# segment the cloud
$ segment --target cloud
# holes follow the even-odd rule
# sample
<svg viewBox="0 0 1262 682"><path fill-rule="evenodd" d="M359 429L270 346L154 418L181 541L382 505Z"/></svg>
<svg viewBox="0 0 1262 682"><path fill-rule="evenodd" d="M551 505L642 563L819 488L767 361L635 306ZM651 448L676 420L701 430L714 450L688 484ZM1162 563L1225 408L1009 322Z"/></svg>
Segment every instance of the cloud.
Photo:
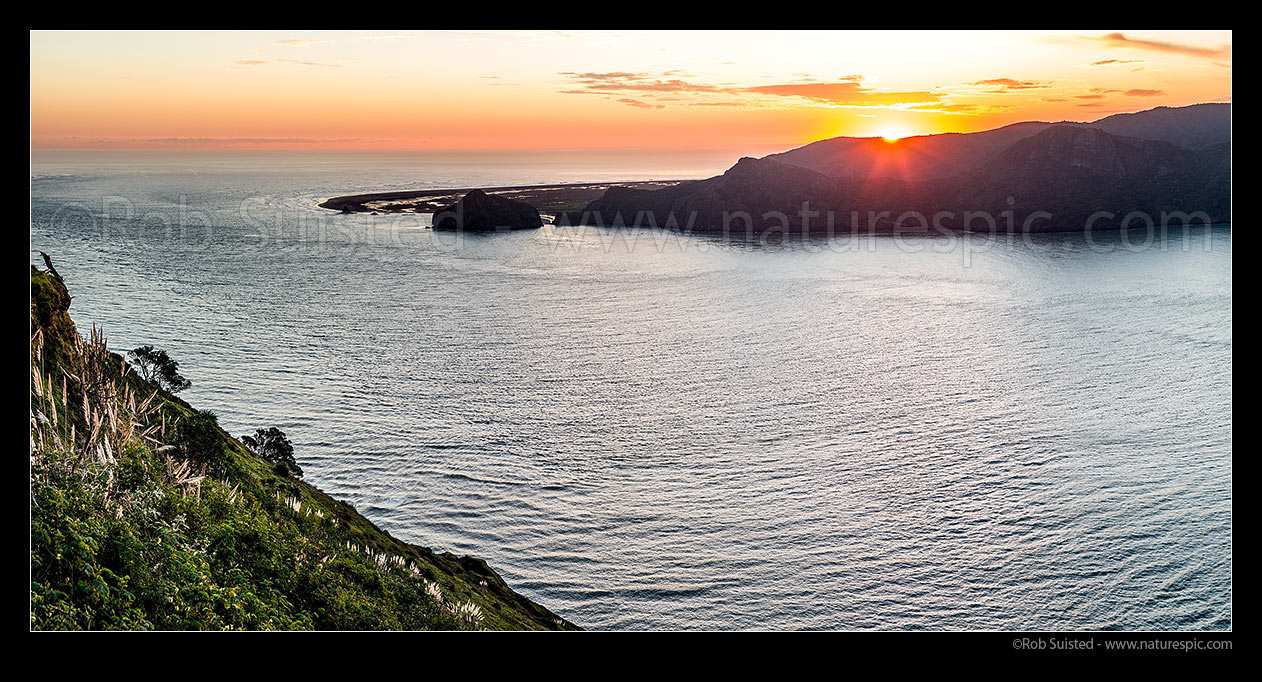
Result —
<svg viewBox="0 0 1262 682"><path fill-rule="evenodd" d="M323 40L301 39L289 39L285 40L274 41L276 45L295 47L303 47L328 42Z"/></svg>
<svg viewBox="0 0 1262 682"><path fill-rule="evenodd" d="M961 103L953 104L935 103L937 104L922 104L905 107L911 110L941 113L972 114L1004 110L1013 108L1013 105L1007 105L965 104Z"/></svg>
<svg viewBox="0 0 1262 682"><path fill-rule="evenodd" d="M882 91L868 87L858 74L827 82L810 80L755 86L705 83L693 79L691 75L678 71L655 73L620 71L605 72L559 72L572 86L559 92L566 94L621 96L618 101L631 106L657 107L661 101L682 101L692 104L708 106L744 106L748 102L732 101L732 97L794 98L825 105L852 107L906 107L926 104L940 106L947 93L923 91ZM720 102L706 102L706 97L725 94L728 98ZM646 96L657 102L645 102Z"/></svg>
<svg viewBox="0 0 1262 682"><path fill-rule="evenodd" d="M1105 99L1107 94L1120 94L1135 97L1152 97L1164 94L1164 90L1150 89L1135 89L1125 90L1102 88L1097 87L1089 89L1089 94L1074 95L1074 99L1091 100L1096 100Z"/></svg>
<svg viewBox="0 0 1262 682"><path fill-rule="evenodd" d="M238 60L236 63L239 65L247 65L251 66L268 64L268 62L264 60Z"/></svg>
<svg viewBox="0 0 1262 682"><path fill-rule="evenodd" d="M967 83L964 85L975 86L988 86L997 88L992 92L1004 92L1017 90L1038 89L1050 87L1051 83L1039 81L1020 80L1009 78L994 78Z"/></svg>
<svg viewBox="0 0 1262 682"><path fill-rule="evenodd" d="M678 78L661 78L679 72L665 72L657 76L647 73L625 72L560 72L560 75L567 77L578 89L561 91L567 94L615 94L625 92L695 93L722 92L724 88L714 85L693 82Z"/></svg>
<svg viewBox="0 0 1262 682"><path fill-rule="evenodd" d="M631 72L559 72L560 75L583 81L611 81L634 80L646 78L650 74Z"/></svg>
<svg viewBox="0 0 1262 682"><path fill-rule="evenodd" d="M1215 58L1230 55L1231 46L1227 44L1211 48L1164 41L1127 38L1123 33L1116 32L1098 36L1083 36L1082 39L1113 47L1130 48L1201 57L1211 57Z"/></svg>
<svg viewBox="0 0 1262 682"><path fill-rule="evenodd" d="M172 144L308 144L353 142L362 141L364 138L337 138L333 139L292 137L286 138L250 137L217 138L205 137L166 137L164 138L132 138L132 142Z"/></svg>
<svg viewBox="0 0 1262 682"><path fill-rule="evenodd" d="M664 109L666 105L658 104L652 104L630 98L621 98L616 101L634 107L644 109Z"/></svg>
<svg viewBox="0 0 1262 682"><path fill-rule="evenodd" d="M1099 66L1117 64L1140 63L1144 61L1140 59L1106 59L1108 60L1097 61L1090 64L1092 66Z"/></svg>
<svg viewBox="0 0 1262 682"><path fill-rule="evenodd" d="M922 91L879 91L870 89L860 82L851 79L837 82L790 83L742 88L743 92L784 97L796 97L820 103L844 106L890 106L910 104L936 103L942 100L944 94Z"/></svg>

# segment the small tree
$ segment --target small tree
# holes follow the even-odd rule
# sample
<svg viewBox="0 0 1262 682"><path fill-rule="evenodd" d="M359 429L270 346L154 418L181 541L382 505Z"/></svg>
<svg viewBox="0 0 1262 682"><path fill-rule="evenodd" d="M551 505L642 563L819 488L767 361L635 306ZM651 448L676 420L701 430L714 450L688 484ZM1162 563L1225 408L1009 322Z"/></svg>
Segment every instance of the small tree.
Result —
<svg viewBox="0 0 1262 682"><path fill-rule="evenodd" d="M241 438L242 443L253 452L269 462L274 464L277 472L286 475L291 475L296 478L302 478L303 472L296 461L292 444L280 429L274 427L267 429L258 429L253 436L246 435Z"/></svg>
<svg viewBox="0 0 1262 682"><path fill-rule="evenodd" d="M158 385L173 394L177 393L191 386L191 382L186 379L178 373L178 363L169 356L166 351L157 349L150 345L145 345L129 352L128 356L136 366L138 374L147 381Z"/></svg>

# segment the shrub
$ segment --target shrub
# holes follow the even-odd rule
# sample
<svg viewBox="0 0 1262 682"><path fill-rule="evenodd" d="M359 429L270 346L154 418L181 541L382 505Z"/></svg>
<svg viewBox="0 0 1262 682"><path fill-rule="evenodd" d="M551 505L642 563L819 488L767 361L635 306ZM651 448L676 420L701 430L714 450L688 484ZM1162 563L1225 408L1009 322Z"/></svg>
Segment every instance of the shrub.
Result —
<svg viewBox="0 0 1262 682"><path fill-rule="evenodd" d="M223 434L218 425L217 417L212 411L204 410L182 419L176 430L176 442L191 463L224 473L230 460L224 445L225 441Z"/></svg>
<svg viewBox="0 0 1262 682"><path fill-rule="evenodd" d="M294 456L294 450L292 444L281 430L273 427L268 429L258 429L253 436L248 435L241 437L241 442L253 452L274 465L275 472L281 475L291 475L296 478L301 478L303 473Z"/></svg>

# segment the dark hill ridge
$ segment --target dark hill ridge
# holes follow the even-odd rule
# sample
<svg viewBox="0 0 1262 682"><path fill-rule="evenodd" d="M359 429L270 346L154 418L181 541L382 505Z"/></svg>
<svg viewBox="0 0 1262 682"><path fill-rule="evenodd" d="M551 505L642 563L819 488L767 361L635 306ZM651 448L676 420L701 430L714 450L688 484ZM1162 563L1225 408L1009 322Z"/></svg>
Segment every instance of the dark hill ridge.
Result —
<svg viewBox="0 0 1262 682"><path fill-rule="evenodd" d="M1095 128L1114 135L1163 141L1195 150L1231 141L1231 104L1209 103L1176 108L1162 107L1135 113L1113 115L1090 123L1063 122L1059 123L1025 122L977 133L952 133L909 137L890 142L880 138L838 137L809 144L799 148L765 157L778 162L807 168L838 178L888 177L909 182L937 179L957 175L982 165L1018 141L1034 136L1053 126L1069 126Z"/></svg>
<svg viewBox="0 0 1262 682"><path fill-rule="evenodd" d="M745 157L723 175L659 190L640 190L612 187L599 199L588 205L584 212L598 221L604 216L608 219L606 226L668 227L673 229L715 231L723 228L722 213L744 213L756 218L784 207L808 202L825 210L838 210L841 188L837 181L811 170ZM559 222L578 222L582 216L572 213L557 217Z"/></svg>
<svg viewBox="0 0 1262 682"><path fill-rule="evenodd" d="M705 232L743 233L778 229L815 232L892 230L899 216L912 210L926 217L902 223L923 230L938 212L950 213L936 224L946 229L991 229L986 221L964 225L963 212L988 212L1001 230L1022 231L1028 217L1049 212L1030 223L1030 231L1078 231L1090 224L1093 229L1117 228L1128 213L1142 211L1159 225L1162 212L1203 213L1214 223L1230 222L1230 141L1194 150L1167 141L1116 135L1089 125L1029 123L978 133L910 138L891 143L880 139L836 138L761 159L743 159L722 175L655 191L612 188L583 211L558 215L558 224L656 226ZM1155 130L1179 134L1178 115L1190 117L1181 133L1199 140L1223 135L1220 104L1161 111L1153 117L1103 119L1111 127L1149 126ZM802 217L804 207L824 213L819 217ZM751 214L753 223L732 217L741 213Z"/></svg>
<svg viewBox="0 0 1262 682"><path fill-rule="evenodd" d="M995 160L997 165L1015 165L1030 169L1056 167L1081 168L1097 174L1140 180L1154 180L1197 165L1199 156L1194 152L1167 142L1110 134L1101 129L1072 126L1053 126L1034 136L1017 142L999 154Z"/></svg>
<svg viewBox="0 0 1262 682"><path fill-rule="evenodd" d="M833 177L855 179L874 177L886 177L906 181L918 181L946 177L970 170L1015 142L1038 133L1055 124L1039 122L1023 122L992 130L974 133L953 133L905 137L893 142L880 138L841 137L823 140L792 150L763 157L780 163L808 168Z"/></svg>
<svg viewBox="0 0 1262 682"><path fill-rule="evenodd" d="M1164 141L1183 147L1198 150L1231 141L1231 103L1204 103L1182 107L1158 107L1140 112L1116 114L1091 123L1081 125L1100 129L1114 135Z"/></svg>
<svg viewBox="0 0 1262 682"><path fill-rule="evenodd" d="M996 215L1012 209L1019 224L1036 211L1051 213L1052 217L1035 222L1033 229L1054 231L1083 230L1092 215L1104 211L1114 216L1100 216L1091 224L1095 228L1116 228L1131 211L1143 212L1158 222L1161 212L1205 212L1213 222L1230 222L1230 188L1229 147L1221 145L1197 152L1167 142L1112 135L1100 129L1072 126L1053 126L1034 136L1018 142L990 162L970 172L934 184L930 191L935 210L986 211Z"/></svg>
<svg viewBox="0 0 1262 682"><path fill-rule="evenodd" d="M859 183L839 181L814 171L769 160L745 157L722 175L654 191L611 187L602 198L592 202L583 210L559 214L555 222L560 225L583 224L604 227L660 227L685 231L720 233L753 237L770 231L793 232L829 230L828 217L831 213L833 230L849 229L852 210L857 207L890 209L908 205L916 189L899 183L881 180Z"/></svg>

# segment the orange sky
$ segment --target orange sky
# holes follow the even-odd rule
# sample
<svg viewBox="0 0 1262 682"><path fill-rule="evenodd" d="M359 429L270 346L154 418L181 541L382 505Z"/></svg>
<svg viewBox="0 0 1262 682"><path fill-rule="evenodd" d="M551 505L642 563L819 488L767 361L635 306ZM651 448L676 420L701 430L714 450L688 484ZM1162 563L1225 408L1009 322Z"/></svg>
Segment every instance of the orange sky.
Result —
<svg viewBox="0 0 1262 682"><path fill-rule="evenodd" d="M606 148L627 147L722 148L790 146L837 135L875 136L982 130L1021 120L1091 120L1119 112L1231 99L1231 31L1121 31L1082 32L592 32L588 31L290 32L31 32L31 141L34 148Z"/></svg>

